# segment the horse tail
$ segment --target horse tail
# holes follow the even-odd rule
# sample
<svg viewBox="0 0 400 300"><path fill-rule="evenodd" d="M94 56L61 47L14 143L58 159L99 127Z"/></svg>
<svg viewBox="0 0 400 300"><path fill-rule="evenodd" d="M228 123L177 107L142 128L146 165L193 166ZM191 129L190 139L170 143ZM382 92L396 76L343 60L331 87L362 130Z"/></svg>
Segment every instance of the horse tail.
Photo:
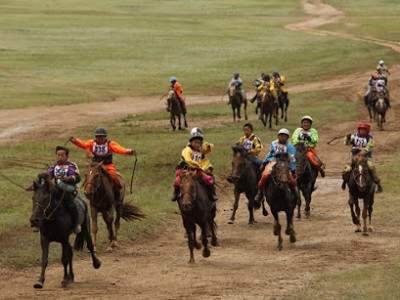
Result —
<svg viewBox="0 0 400 300"><path fill-rule="evenodd" d="M74 249L78 251L82 251L83 249L84 244L85 240L85 238L83 232L79 232L81 233L77 234L75 240L74 245Z"/></svg>
<svg viewBox="0 0 400 300"><path fill-rule="evenodd" d="M140 220L146 218L146 215L137 207L133 205L128 203L124 203L122 209L122 213L121 217L125 220L127 221Z"/></svg>

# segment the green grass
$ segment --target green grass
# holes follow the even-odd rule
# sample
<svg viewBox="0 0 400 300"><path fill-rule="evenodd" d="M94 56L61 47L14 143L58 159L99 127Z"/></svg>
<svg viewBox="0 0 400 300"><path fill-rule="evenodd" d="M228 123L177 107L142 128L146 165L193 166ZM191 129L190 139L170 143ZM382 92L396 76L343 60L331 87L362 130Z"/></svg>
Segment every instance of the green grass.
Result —
<svg viewBox="0 0 400 300"><path fill-rule="evenodd" d="M369 67L368 61L375 60L377 53L394 63L400 60L391 49L367 43L313 35L285 30L283 25L302 20L301 5L296 1L243 1L235 3L226 0L212 1L135 1L132 5L120 0L111 2L88 0L83 3L78 1L69 2L37 1L3 1L0 5L0 83L2 90L0 97L0 109L44 105L54 105L106 100L128 95L163 95L169 85L168 78L172 75L177 76L185 90L185 94L222 94L234 71L240 71L246 90L252 88L251 82L263 72L281 71L286 77L288 86L328 78L334 75L363 71Z"/></svg>
<svg viewBox="0 0 400 300"><path fill-rule="evenodd" d="M134 182L134 195L127 194L126 199L138 205L149 216L145 221L129 223L123 222L119 241L126 243L150 232L159 230L165 220L176 217L177 205L169 200L172 190L172 184L175 177L174 169L180 158L180 153L187 143L189 131L175 132L170 131L167 113L161 114L126 117L118 121L105 124L109 132L109 137L127 147L132 147L137 151L138 161ZM31 212L31 192L25 192L2 178L0 182L0 216L0 243L4 245L0 259L0 266L22 267L36 265L40 252L38 235L31 233L28 222ZM55 146L65 144L65 139L48 139L20 145L0 148L0 155L3 159L2 174L6 174L14 181L26 187L32 182L37 174L47 169L46 164L51 165L55 158L54 152ZM222 103L209 106L197 106L189 116L201 120L222 117L229 117L228 122L214 126L212 122L202 127L205 132L206 140L215 144L215 151L209 155L218 179L229 173L232 153L231 147L243 133L242 129L243 123L231 123L231 109ZM355 108L353 103L345 101L343 97L334 96L325 92L315 92L292 95L289 122L283 126L292 131L297 127L300 117L306 113L314 116L314 124L318 127L330 121L353 119ZM270 130L263 127L260 121L257 121L253 111L254 107L250 105L249 114L256 131L265 146L275 139L279 126ZM114 160L118 169L123 175L129 185L134 159L129 156L115 155ZM85 159L83 150L68 143L71 160L76 162L81 169L81 174L85 172ZM100 220L99 241L100 248L107 245L106 229L102 220ZM76 136L86 140L92 138L93 128L84 128L76 132ZM152 127L148 125L149 120L159 119L164 116L165 126ZM52 259L58 260L59 248L52 248ZM30 247L23 247L24 243ZM198 125L194 122L191 126Z"/></svg>

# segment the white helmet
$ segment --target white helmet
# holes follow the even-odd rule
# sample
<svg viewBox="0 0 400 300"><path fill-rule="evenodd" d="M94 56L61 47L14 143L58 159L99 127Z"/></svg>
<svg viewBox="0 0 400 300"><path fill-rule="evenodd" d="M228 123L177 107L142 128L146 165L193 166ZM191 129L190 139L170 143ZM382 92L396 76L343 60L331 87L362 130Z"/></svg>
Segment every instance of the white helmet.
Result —
<svg viewBox="0 0 400 300"><path fill-rule="evenodd" d="M381 60L380 59L379 64L384 64L384 62L385 61Z"/></svg>
<svg viewBox="0 0 400 300"><path fill-rule="evenodd" d="M377 85L381 85L384 86L385 85L385 81L381 79L376 82Z"/></svg>
<svg viewBox="0 0 400 300"><path fill-rule="evenodd" d="M287 134L285 135L290 136L289 130L285 128L283 128L279 130L278 135L279 136L281 134Z"/></svg>
<svg viewBox="0 0 400 300"><path fill-rule="evenodd" d="M190 141L191 141L195 138L200 138L203 142L203 133L202 129L198 127L194 127L191 131L190 133L189 140Z"/></svg>

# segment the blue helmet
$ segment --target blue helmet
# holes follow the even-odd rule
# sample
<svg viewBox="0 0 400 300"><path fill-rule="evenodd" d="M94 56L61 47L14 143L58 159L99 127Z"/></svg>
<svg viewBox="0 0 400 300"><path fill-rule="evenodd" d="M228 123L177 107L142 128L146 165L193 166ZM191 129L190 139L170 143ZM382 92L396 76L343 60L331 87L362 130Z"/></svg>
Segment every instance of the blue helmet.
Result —
<svg viewBox="0 0 400 300"><path fill-rule="evenodd" d="M172 77L168 80L172 83L172 82L176 82L177 80L177 78L176 77Z"/></svg>

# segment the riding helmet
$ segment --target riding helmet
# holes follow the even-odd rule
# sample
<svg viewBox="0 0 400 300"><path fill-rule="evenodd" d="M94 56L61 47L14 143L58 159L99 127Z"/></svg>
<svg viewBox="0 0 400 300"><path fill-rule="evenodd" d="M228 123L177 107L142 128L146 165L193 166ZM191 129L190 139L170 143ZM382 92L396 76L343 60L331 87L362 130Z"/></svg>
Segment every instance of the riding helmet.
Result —
<svg viewBox="0 0 400 300"><path fill-rule="evenodd" d="M171 82L176 82L177 81L177 77L174 77L174 76L170 78L169 81L169 82L173 83Z"/></svg>
<svg viewBox="0 0 400 300"><path fill-rule="evenodd" d="M303 116L301 119L301 123L305 120L309 120L312 125L313 121L313 120L310 116L306 115L307 116Z"/></svg>
<svg viewBox="0 0 400 300"><path fill-rule="evenodd" d="M203 141L203 133L202 129L198 127L195 127L191 130L189 138L189 142L196 138L202 139L200 140Z"/></svg>
<svg viewBox="0 0 400 300"><path fill-rule="evenodd" d="M367 130L366 135L368 135L370 131L371 125L365 122L359 122L357 128L359 132L360 127L361 128L365 128Z"/></svg>
<svg viewBox="0 0 400 300"><path fill-rule="evenodd" d="M290 133L288 129L284 128L280 129L278 132L278 136L281 134L287 134L285 135L290 136Z"/></svg>
<svg viewBox="0 0 400 300"><path fill-rule="evenodd" d="M97 136L107 136L107 130L103 127L99 127L94 131L94 135Z"/></svg>
<svg viewBox="0 0 400 300"><path fill-rule="evenodd" d="M385 61L381 60L380 59L379 64L384 64L384 62Z"/></svg>
<svg viewBox="0 0 400 300"><path fill-rule="evenodd" d="M276 70L274 73L273 71L273 76L279 76L279 74Z"/></svg>
<svg viewBox="0 0 400 300"><path fill-rule="evenodd" d="M264 81L270 81L270 77L269 74L263 74L263 77L262 77Z"/></svg>
<svg viewBox="0 0 400 300"><path fill-rule="evenodd" d="M234 78L239 78L239 74L240 73L236 72L233 74Z"/></svg>

